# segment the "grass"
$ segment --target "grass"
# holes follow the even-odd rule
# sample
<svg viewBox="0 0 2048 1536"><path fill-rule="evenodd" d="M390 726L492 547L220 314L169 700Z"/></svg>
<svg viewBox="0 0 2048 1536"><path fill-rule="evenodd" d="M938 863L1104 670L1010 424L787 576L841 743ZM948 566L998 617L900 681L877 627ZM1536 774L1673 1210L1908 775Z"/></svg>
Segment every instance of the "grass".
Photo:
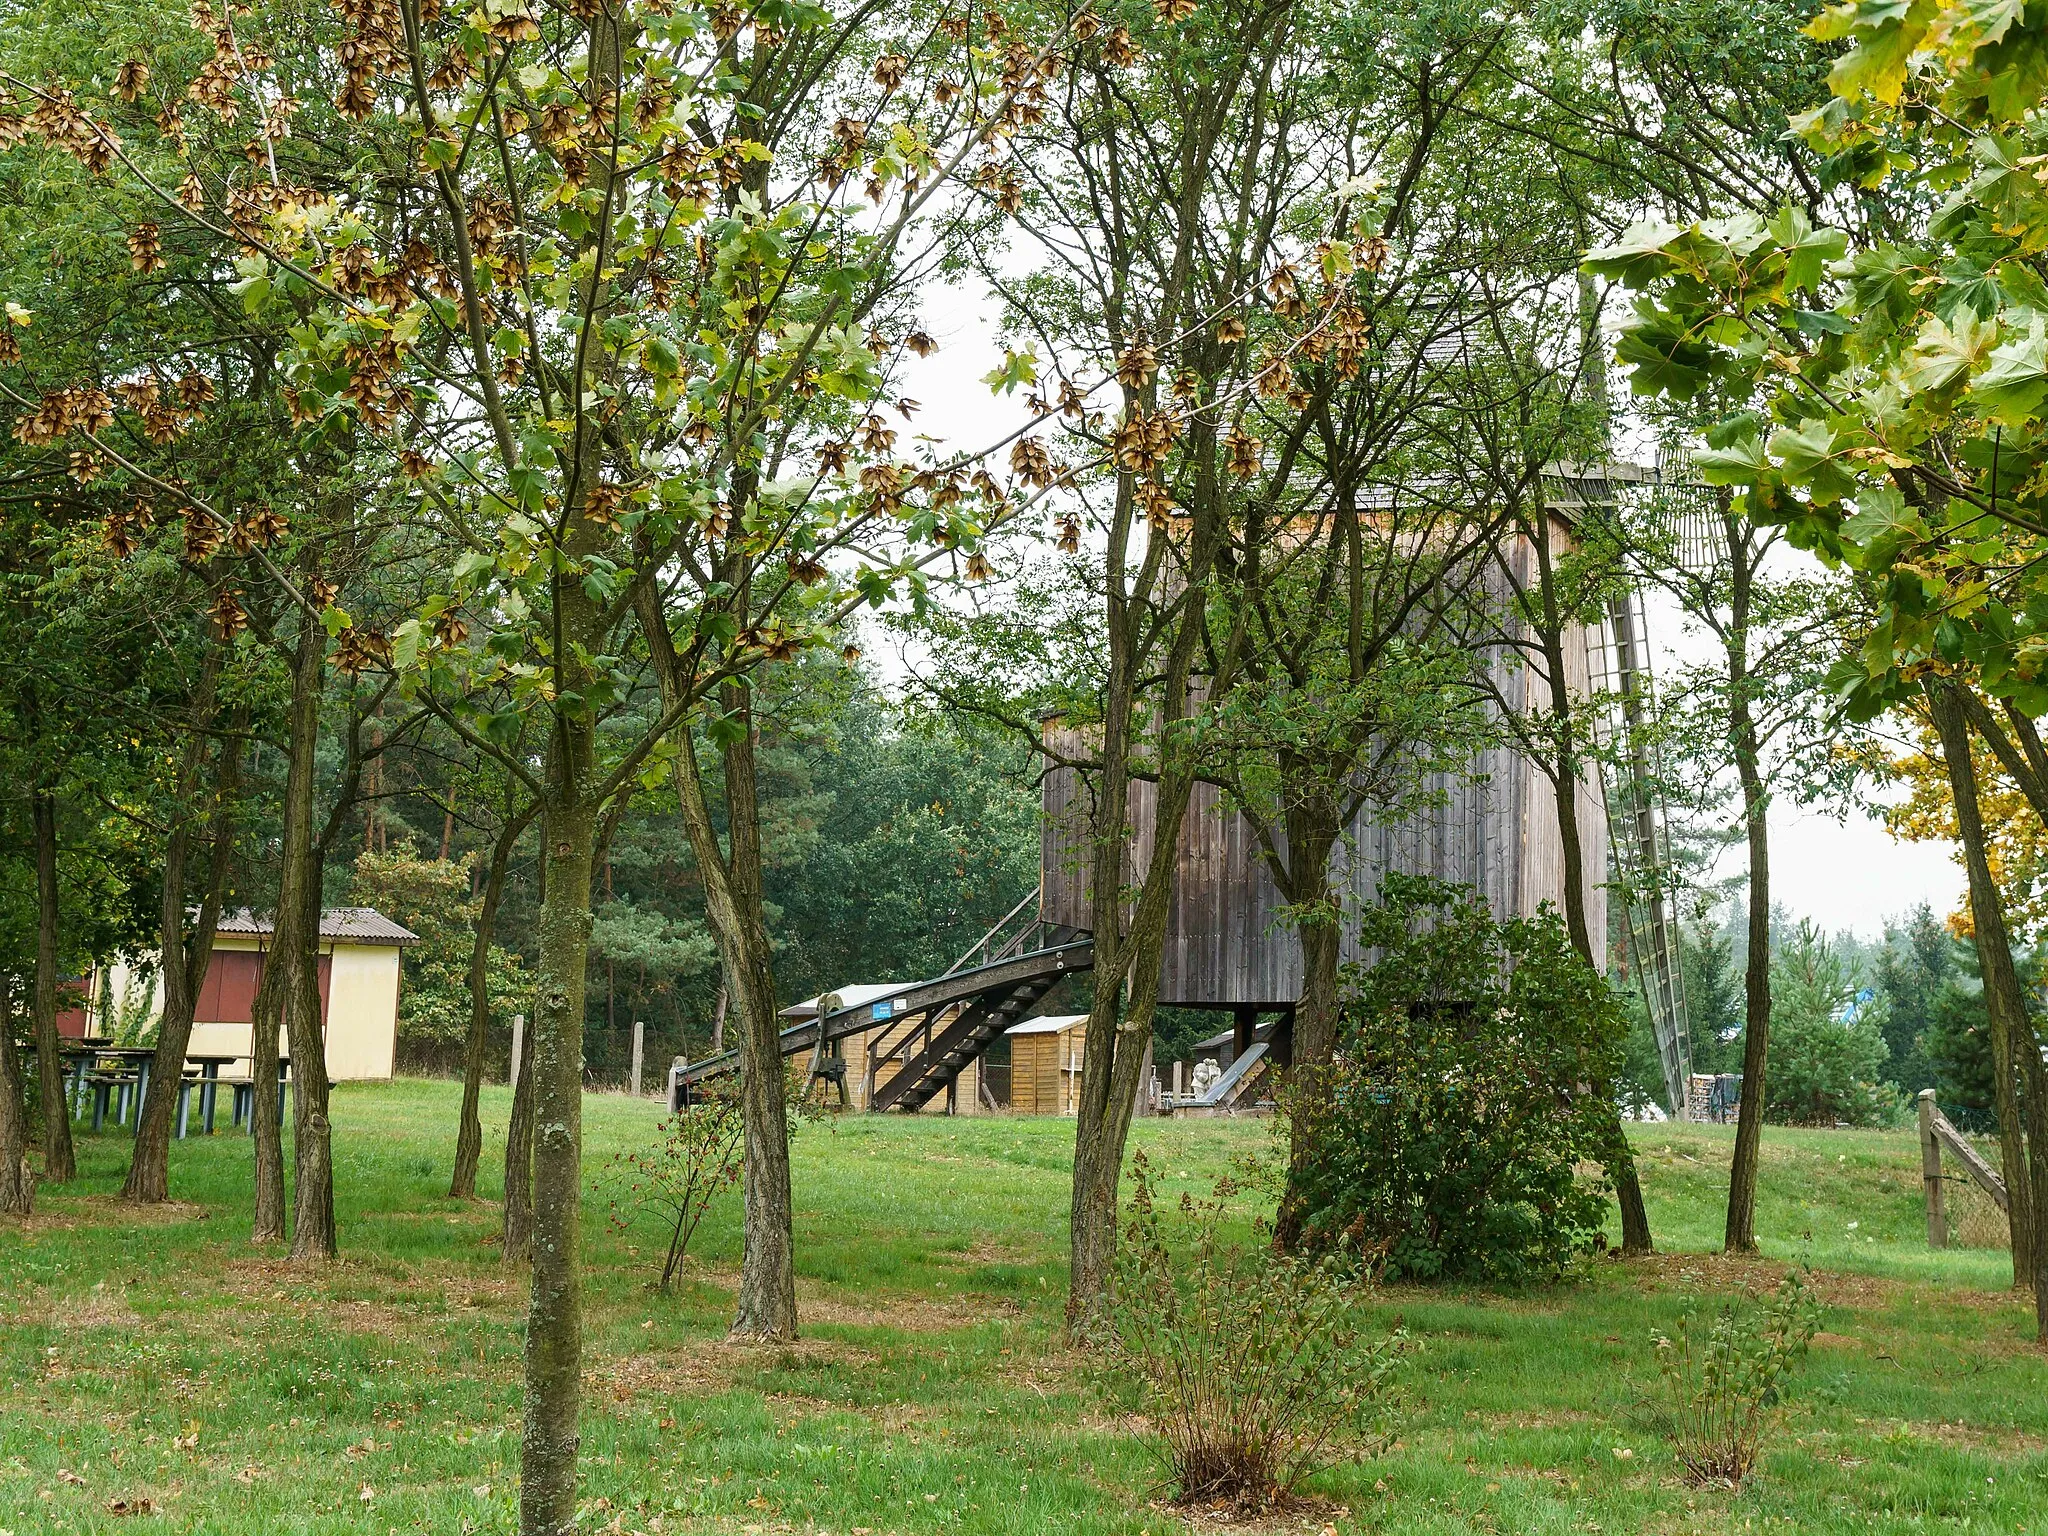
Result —
<svg viewBox="0 0 2048 1536"><path fill-rule="evenodd" d="M1597 1263L1580 1284L1526 1294L1398 1289L1376 1303L1422 1338L1407 1429L1390 1454L1322 1476L1307 1530L1345 1533L2048 1532L2048 1370L1999 1252L1927 1252L1911 1134L1769 1131L1758 1222L1769 1261L1743 1265L1705 1256L1717 1238L1731 1134L1717 1127L1642 1127L1638 1136L1645 1189L1664 1255L1642 1264ZM121 1133L81 1137L78 1182L42 1191L36 1218L0 1230L0 1532L509 1533L515 1523L522 1285L498 1264L495 1205L445 1201L456 1091L443 1083L404 1082L336 1091L340 1265L303 1271L247 1243L248 1142L237 1135L175 1144L173 1211L137 1217L114 1200L130 1143ZM737 1258L736 1205L713 1211L676 1297L658 1297L659 1236L609 1226L603 1167L613 1152L649 1139L656 1108L607 1094L587 1100L589 1274L583 1481L591 1532L1076 1533L1163 1536L1186 1522L1155 1504L1158 1471L1125 1427L1104 1416L1058 1339L1071 1121L856 1117L802 1132L796 1147L802 1343L740 1349L722 1343ZM1828 1319L1759 1478L1740 1494L1689 1490L1628 1410L1655 1373L1646 1340L1696 1297L1775 1277L1801 1258L1818 1268ZM1266 1147L1258 1122L1140 1122L1135 1135L1174 1188L1204 1188L1236 1155ZM503 1092L485 1100L486 1123L503 1126Z"/></svg>

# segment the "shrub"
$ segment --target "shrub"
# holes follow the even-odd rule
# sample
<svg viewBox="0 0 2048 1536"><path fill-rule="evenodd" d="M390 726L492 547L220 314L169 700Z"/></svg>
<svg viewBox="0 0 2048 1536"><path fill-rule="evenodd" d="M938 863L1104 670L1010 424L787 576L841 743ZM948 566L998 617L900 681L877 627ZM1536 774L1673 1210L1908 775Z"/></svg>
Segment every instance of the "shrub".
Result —
<svg viewBox="0 0 2048 1536"><path fill-rule="evenodd" d="M740 1182L743 1165L743 1120L737 1097L710 1093L660 1124L661 1138L650 1151L618 1154L613 1165L626 1171L631 1181L623 1197L612 1202L612 1223L622 1231L643 1217L658 1222L667 1235L659 1287L667 1294L681 1268L692 1236L714 1200Z"/></svg>
<svg viewBox="0 0 2048 1536"><path fill-rule="evenodd" d="M1392 1276L1425 1281L1454 1276L1511 1282L1554 1277L1601 1241L1606 1191L1577 1169L1611 1154L1617 1121L1608 1088L1619 1070L1628 1026L1607 983L1578 956L1555 912L1497 923L1471 891L1426 879L1389 874L1382 883L1382 904L1362 915L1361 945L1382 955L1375 965L1350 969L1338 1053L1330 1067L1295 1072L1280 1101L1291 1146L1305 1149L1290 1170L1289 1198L1305 1252L1352 1252Z"/></svg>
<svg viewBox="0 0 2048 1536"><path fill-rule="evenodd" d="M1819 1305L1797 1274L1788 1274L1773 1297L1758 1306L1722 1305L1704 1324L1696 1308L1683 1315L1675 1338L1660 1331L1653 1334L1662 1395L1645 1415L1669 1442L1689 1482L1737 1487L1754 1471L1762 1437L1784 1400L1787 1377L1806 1352L1819 1326Z"/></svg>
<svg viewBox="0 0 2048 1536"><path fill-rule="evenodd" d="M1405 1336L1371 1333L1361 1315L1354 1287L1332 1267L1276 1256L1266 1244L1253 1249L1223 1247L1218 1228L1233 1186L1225 1182L1207 1202L1182 1201L1186 1242L1176 1250L1156 1207L1152 1174L1142 1153L1134 1157L1132 1210L1119 1256L1104 1352L1106 1389L1126 1408L1141 1414L1179 1500L1259 1510L1287 1501L1305 1477L1330 1464L1375 1453L1389 1441L1390 1394Z"/></svg>

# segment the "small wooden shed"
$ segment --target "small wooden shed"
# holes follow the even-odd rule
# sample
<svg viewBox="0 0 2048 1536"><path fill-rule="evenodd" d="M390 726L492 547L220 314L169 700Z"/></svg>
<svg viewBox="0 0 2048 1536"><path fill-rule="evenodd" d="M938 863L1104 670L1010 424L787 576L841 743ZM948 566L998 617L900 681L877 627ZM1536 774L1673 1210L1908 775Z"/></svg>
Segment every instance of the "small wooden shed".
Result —
<svg viewBox="0 0 2048 1536"><path fill-rule="evenodd" d="M1078 1086L1082 1070L1087 1014L1033 1017L1007 1030L1011 1051L1009 1109L1016 1114L1070 1115L1078 1112Z"/></svg>

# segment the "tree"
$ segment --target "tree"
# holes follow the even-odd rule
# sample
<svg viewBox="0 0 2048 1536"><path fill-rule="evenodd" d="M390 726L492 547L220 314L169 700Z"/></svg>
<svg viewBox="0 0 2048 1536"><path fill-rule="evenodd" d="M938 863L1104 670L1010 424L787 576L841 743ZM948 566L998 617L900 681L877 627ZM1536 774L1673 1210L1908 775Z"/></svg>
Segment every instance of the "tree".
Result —
<svg viewBox="0 0 2048 1536"><path fill-rule="evenodd" d="M1971 904L1995 1036L2031 1078L2039 1064L2038 1040L2018 996L2004 916L1986 853L1971 734L2024 771L2033 714L2048 705L2031 663L2033 574L2045 524L2034 472L2048 445L2036 428L2045 398L2035 327L2048 299L2031 259L2030 233L2048 223L2042 190L2022 167L2042 92L2038 34L2015 9L1930 5L1905 16L1876 3L1843 3L1810 27L1817 40L1848 44L1829 75L1834 96L1792 120L1796 135L1850 177L1887 192L1904 217L1850 230L1818 228L1802 209L1681 228L1645 224L1595 258L1643 295L1619 348L1643 393L1764 400L1769 414L1728 415L1709 436L1706 476L1741 491L1741 507L1864 580L1875 611L1832 683L1851 711L1865 717L1922 693L1939 731L1971 881ZM2048 1148L2013 1143L2004 1148L2015 1181L2048 1191ZM2040 1260L2016 1234L2015 1271L2034 1271L2043 1338L2048 1338ZM1915 195L1934 184L1955 189L1932 210ZM1979 687L2000 701L2001 713L1972 700Z"/></svg>
<svg viewBox="0 0 2048 1536"><path fill-rule="evenodd" d="M1810 920L1802 920L1772 956L1774 1053L1767 1112L1783 1123L1878 1125L1897 1112L1897 1096L1879 1086L1889 1052L1881 1024L1883 1003L1865 995L1855 968Z"/></svg>
<svg viewBox="0 0 2048 1536"><path fill-rule="evenodd" d="M1962 975L1955 938L1924 901L1900 921L1886 922L1884 940L1877 953L1872 981L1883 1003L1881 1026L1888 1049L1888 1079L1910 1096L1935 1083L1924 1038Z"/></svg>

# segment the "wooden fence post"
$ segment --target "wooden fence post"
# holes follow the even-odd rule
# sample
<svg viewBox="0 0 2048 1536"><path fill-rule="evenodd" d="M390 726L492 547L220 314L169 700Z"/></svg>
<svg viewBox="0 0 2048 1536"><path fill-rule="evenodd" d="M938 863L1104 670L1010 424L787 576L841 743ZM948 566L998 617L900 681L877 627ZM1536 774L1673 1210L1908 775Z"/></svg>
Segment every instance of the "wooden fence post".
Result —
<svg viewBox="0 0 2048 1536"><path fill-rule="evenodd" d="M642 1095L645 1021L635 1020L633 1024L631 1066L631 1096L637 1099Z"/></svg>
<svg viewBox="0 0 2048 1536"><path fill-rule="evenodd" d="M1925 1193L1927 1240L1931 1249L1944 1249L1949 1245L1941 1164L1941 1146L1935 1130L1936 1098L1934 1089L1925 1089L1918 1096L1918 1117Z"/></svg>
<svg viewBox="0 0 2048 1536"><path fill-rule="evenodd" d="M514 1014L512 1024L512 1039L508 1082L516 1089L523 1051L523 1041L525 1018L524 1014Z"/></svg>

